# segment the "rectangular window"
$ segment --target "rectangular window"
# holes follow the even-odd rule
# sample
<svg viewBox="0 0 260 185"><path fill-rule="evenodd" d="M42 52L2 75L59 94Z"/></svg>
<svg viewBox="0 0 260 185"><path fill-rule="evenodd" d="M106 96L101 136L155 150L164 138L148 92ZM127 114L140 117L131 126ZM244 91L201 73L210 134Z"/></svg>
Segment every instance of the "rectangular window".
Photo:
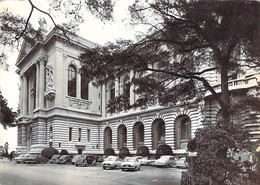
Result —
<svg viewBox="0 0 260 185"><path fill-rule="evenodd" d="M90 142L90 129L87 129L87 142Z"/></svg>
<svg viewBox="0 0 260 185"><path fill-rule="evenodd" d="M89 98L89 81L86 79L87 78L81 75L81 98L84 99L88 100Z"/></svg>
<svg viewBox="0 0 260 185"><path fill-rule="evenodd" d="M69 131L69 141L72 141L72 128L70 126Z"/></svg>
<svg viewBox="0 0 260 185"><path fill-rule="evenodd" d="M81 133L82 129L80 128L79 128L78 133L79 135L78 140L80 143L81 139Z"/></svg>

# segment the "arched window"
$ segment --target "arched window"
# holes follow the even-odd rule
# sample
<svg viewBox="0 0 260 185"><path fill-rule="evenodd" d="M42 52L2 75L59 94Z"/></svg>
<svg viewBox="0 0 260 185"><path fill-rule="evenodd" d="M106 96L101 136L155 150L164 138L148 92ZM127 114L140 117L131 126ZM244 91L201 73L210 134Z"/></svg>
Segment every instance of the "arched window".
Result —
<svg viewBox="0 0 260 185"><path fill-rule="evenodd" d="M128 77L124 79L123 86L123 91L124 95L128 98L130 98L130 81L129 77Z"/></svg>
<svg viewBox="0 0 260 185"><path fill-rule="evenodd" d="M74 66L72 65L70 65L68 69L68 96L76 97L76 70Z"/></svg>
<svg viewBox="0 0 260 185"><path fill-rule="evenodd" d="M110 127L106 127L104 131L104 150L107 148L111 148L112 146L112 131Z"/></svg>
<svg viewBox="0 0 260 185"><path fill-rule="evenodd" d="M143 126L142 122L138 122L134 124L133 129L133 135L134 135L133 139L134 149L137 150L139 146L145 145L144 144L144 124Z"/></svg>
<svg viewBox="0 0 260 185"><path fill-rule="evenodd" d="M85 75L81 75L81 98L84 99L88 100L89 98L89 82L86 78L86 77L83 76Z"/></svg>
<svg viewBox="0 0 260 185"><path fill-rule="evenodd" d="M191 138L191 122L189 117L184 115L178 118L177 117L176 128L176 148L179 149L185 149L187 148L187 144L188 142Z"/></svg>
<svg viewBox="0 0 260 185"><path fill-rule="evenodd" d="M165 122L161 119L156 119L152 124L152 146L153 150L157 149L158 146L162 144L165 144Z"/></svg>
<svg viewBox="0 0 260 185"><path fill-rule="evenodd" d="M118 149L119 151L122 147L126 147L127 139L127 130L125 125L120 125L118 128L118 133L117 131L118 135Z"/></svg>
<svg viewBox="0 0 260 185"><path fill-rule="evenodd" d="M109 90L110 88L110 100L114 99L115 97L115 83L113 83L111 84Z"/></svg>

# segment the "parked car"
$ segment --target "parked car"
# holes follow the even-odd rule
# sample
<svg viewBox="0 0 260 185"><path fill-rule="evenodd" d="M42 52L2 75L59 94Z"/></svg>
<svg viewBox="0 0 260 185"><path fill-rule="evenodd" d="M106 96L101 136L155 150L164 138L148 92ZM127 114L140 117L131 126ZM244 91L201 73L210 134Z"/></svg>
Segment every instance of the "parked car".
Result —
<svg viewBox="0 0 260 185"><path fill-rule="evenodd" d="M36 164L43 163L47 163L49 160L47 158L40 155L36 155L30 154L31 155L27 155L29 156L25 158L24 163L32 163Z"/></svg>
<svg viewBox="0 0 260 185"><path fill-rule="evenodd" d="M187 168L187 162L185 157L184 157L180 158L180 159L176 161L176 167L179 168Z"/></svg>
<svg viewBox="0 0 260 185"><path fill-rule="evenodd" d="M19 156L14 158L14 159L16 162L17 163L24 163L24 160L30 155L28 154L20 154Z"/></svg>
<svg viewBox="0 0 260 185"><path fill-rule="evenodd" d="M61 156L62 155L53 155L51 159L50 158L50 163L53 164L53 163L57 163L59 159Z"/></svg>
<svg viewBox="0 0 260 185"><path fill-rule="evenodd" d="M39 155L35 158L35 162L36 164L43 163L48 163L49 161L49 159L40 155Z"/></svg>
<svg viewBox="0 0 260 185"><path fill-rule="evenodd" d="M26 158L25 156L24 163L35 163L35 160L37 156L36 154L29 154Z"/></svg>
<svg viewBox="0 0 260 185"><path fill-rule="evenodd" d="M174 156L162 155L164 156L162 156L158 159L155 161L153 166L160 167L175 167L176 165L176 160Z"/></svg>
<svg viewBox="0 0 260 185"><path fill-rule="evenodd" d="M134 171L140 170L141 166L140 161L139 163L138 158L134 157L126 157L124 161L123 163L122 161L121 167L122 171L127 170L136 170Z"/></svg>
<svg viewBox="0 0 260 185"><path fill-rule="evenodd" d="M57 163L58 164L70 164L72 161L72 156L70 155L61 155L58 160Z"/></svg>
<svg viewBox="0 0 260 185"><path fill-rule="evenodd" d="M119 157L111 156L107 156L109 157L105 158L104 162L102 162L102 165L103 169L109 168L111 169L120 168L122 162L121 161Z"/></svg>
<svg viewBox="0 0 260 185"><path fill-rule="evenodd" d="M140 159L137 160L139 161L141 165L150 165L155 164L153 163L157 160L153 159L149 159L148 157L144 157Z"/></svg>
<svg viewBox="0 0 260 185"><path fill-rule="evenodd" d="M85 166L92 165L96 165L96 161L94 157L93 156L85 155L81 155L78 159L75 164L77 166Z"/></svg>
<svg viewBox="0 0 260 185"><path fill-rule="evenodd" d="M74 165L80 156L83 156L81 155L74 155L72 159L72 164Z"/></svg>

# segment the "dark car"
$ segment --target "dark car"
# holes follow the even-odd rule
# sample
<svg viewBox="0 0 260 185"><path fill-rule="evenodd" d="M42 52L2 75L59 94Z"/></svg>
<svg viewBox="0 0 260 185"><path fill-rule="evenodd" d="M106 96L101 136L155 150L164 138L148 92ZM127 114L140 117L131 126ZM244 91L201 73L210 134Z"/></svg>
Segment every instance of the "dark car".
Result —
<svg viewBox="0 0 260 185"><path fill-rule="evenodd" d="M30 154L24 159L24 163L35 163L35 160L37 156L36 154Z"/></svg>
<svg viewBox="0 0 260 185"><path fill-rule="evenodd" d="M83 166L96 165L96 161L94 157L92 156L85 155L81 155L78 159L75 164L77 166Z"/></svg>
<svg viewBox="0 0 260 185"><path fill-rule="evenodd" d="M38 155L35 159L35 163L37 164L44 163L48 163L49 162L48 158Z"/></svg>
<svg viewBox="0 0 260 185"><path fill-rule="evenodd" d="M72 162L72 156L70 155L62 155L57 162L57 164L71 164Z"/></svg>
<svg viewBox="0 0 260 185"><path fill-rule="evenodd" d="M61 156L62 155L53 155L51 159L50 158L50 163L53 164L53 163L57 163L59 159Z"/></svg>

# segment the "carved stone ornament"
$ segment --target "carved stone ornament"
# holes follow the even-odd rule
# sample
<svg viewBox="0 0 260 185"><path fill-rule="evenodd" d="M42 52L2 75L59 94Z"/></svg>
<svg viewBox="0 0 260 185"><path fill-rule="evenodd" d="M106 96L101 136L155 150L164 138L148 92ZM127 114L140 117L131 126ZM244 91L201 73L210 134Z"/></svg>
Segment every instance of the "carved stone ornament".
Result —
<svg viewBox="0 0 260 185"><path fill-rule="evenodd" d="M46 67L46 90L44 94L45 98L52 101L55 97L55 91L54 80L54 76L53 67L49 65L47 66Z"/></svg>

